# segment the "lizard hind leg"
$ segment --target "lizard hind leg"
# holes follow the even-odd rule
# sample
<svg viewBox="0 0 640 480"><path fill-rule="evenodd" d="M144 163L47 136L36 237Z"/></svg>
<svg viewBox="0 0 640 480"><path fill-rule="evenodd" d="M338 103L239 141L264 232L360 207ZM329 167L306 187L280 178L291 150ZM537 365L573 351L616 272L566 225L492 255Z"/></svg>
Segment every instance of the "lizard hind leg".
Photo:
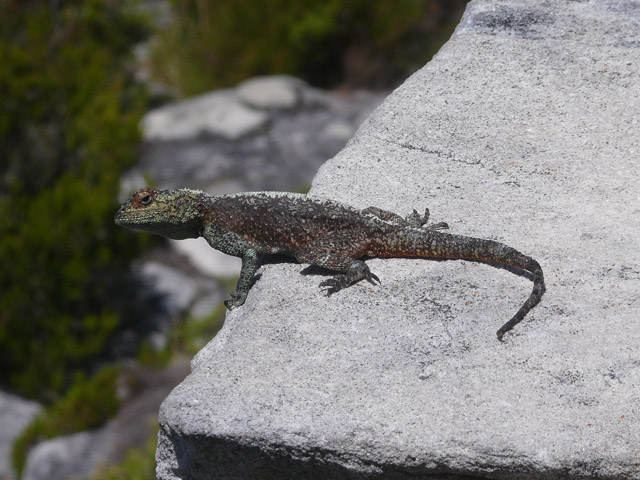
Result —
<svg viewBox="0 0 640 480"><path fill-rule="evenodd" d="M430 217L430 212L428 208L426 208L423 217L414 208L413 212L406 217L406 222L412 226L418 228L422 228L428 230L433 230L448 229L449 227L446 222L441 222L433 224L427 225Z"/></svg>
<svg viewBox="0 0 640 480"><path fill-rule="evenodd" d="M361 280L365 279L374 285L376 282L381 283L377 275L373 274L365 262L360 260L352 260L348 269L345 273L336 275L332 278L326 280L320 283L320 287L326 287L325 291L328 296Z"/></svg>
<svg viewBox="0 0 640 480"><path fill-rule="evenodd" d="M430 212L428 208L426 208L424 214L420 215L414 208L413 212L405 217L401 217L401 216L392 212L386 211L377 207L369 207L360 211L364 214L372 215L386 221L392 222L398 225L404 226L408 226L416 228L423 228L429 230L449 229L448 224L444 222L440 222L435 224L427 225L430 217Z"/></svg>
<svg viewBox="0 0 640 480"><path fill-rule="evenodd" d="M325 292L329 296L361 280L366 280L373 284L381 280L372 272L364 261L357 259L364 254L362 244L351 236L350 232L337 232L311 243L295 252L295 257L298 262L314 265L337 272L335 276L320 283Z"/></svg>
<svg viewBox="0 0 640 480"><path fill-rule="evenodd" d="M426 208L424 213L425 214L421 216L416 209L413 209L412 213L405 217L405 222L411 226L418 228L422 227L427 224L430 216L430 212L428 208Z"/></svg>

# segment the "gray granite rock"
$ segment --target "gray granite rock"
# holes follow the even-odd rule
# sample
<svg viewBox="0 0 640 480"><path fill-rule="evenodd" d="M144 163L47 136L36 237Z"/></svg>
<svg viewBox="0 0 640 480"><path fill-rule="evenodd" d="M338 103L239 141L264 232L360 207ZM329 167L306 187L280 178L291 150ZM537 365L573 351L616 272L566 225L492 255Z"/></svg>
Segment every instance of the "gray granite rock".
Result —
<svg viewBox="0 0 640 480"><path fill-rule="evenodd" d="M193 266L197 268L202 272L212 277L219 278L233 277L238 275L241 267L241 261L238 257L233 257L212 249L203 237L196 239L189 239L182 241L172 240L170 243L173 248L188 259Z"/></svg>
<svg viewBox="0 0 640 480"><path fill-rule="evenodd" d="M259 109L291 109L297 106L301 100L301 90L306 85L301 81L284 75L282 76L258 77L246 81L239 85L237 89L237 96L239 100L251 107Z"/></svg>
<svg viewBox="0 0 640 480"><path fill-rule="evenodd" d="M35 446L29 453L22 480L61 480L89 478L106 465L122 462L129 449L142 446L153 433L156 413L161 401L176 383L180 381L187 373L187 366L185 361L177 361L167 368L162 370L137 366L133 363L125 367L131 384L136 386L123 394L124 398L118 414L103 427L44 441Z"/></svg>
<svg viewBox="0 0 640 480"><path fill-rule="evenodd" d="M190 242L186 242L185 248L173 249L161 248L145 261L137 263L133 269L141 284L140 294L145 306L148 325L141 318L136 325L145 334L152 333L151 344L161 346L167 340L162 338L166 332L174 323L176 319L190 316L198 318L209 315L224 299L226 292L219 279L236 275L240 266L231 273L232 267L236 266L235 258L215 252L208 245L206 252L201 244L194 245ZM129 332L134 336L129 339L125 338L115 340L118 345L136 340L135 333ZM123 335L130 331L126 330Z"/></svg>
<svg viewBox="0 0 640 480"><path fill-rule="evenodd" d="M320 165L339 151L366 117L384 98L384 94L360 91L347 94L331 93L320 91L295 78L284 76L252 78L235 88L217 91L167 105L149 112L142 122L145 141L141 162L124 177L122 189L125 195L147 184L149 178L161 188L185 187L199 188L214 193L244 190L280 190L305 189Z"/></svg>
<svg viewBox="0 0 640 480"><path fill-rule="evenodd" d="M544 268L548 289L542 301L501 344L494 331L513 314L530 292L530 280L488 265L459 261L369 260L370 267L383 281L378 287L362 283L327 298L317 288L324 277L291 262L265 265L244 306L229 313L223 330L192 361L192 374L172 392L161 408L157 474L160 479L341 478L640 479L640 159L640 7L638 2L606 0L540 2L532 0L472 1L453 37L429 64L410 78L375 112L343 151L319 170L311 192L362 207L374 205L403 214L428 205L435 221L448 221L452 232L499 240L535 257Z"/></svg>
<svg viewBox="0 0 640 480"><path fill-rule="evenodd" d="M199 283L180 271L155 261L144 263L140 268L140 273L144 278L146 284L152 285L154 290L164 297L165 308L169 310L171 316L176 316L186 311L194 303L199 291Z"/></svg>
<svg viewBox="0 0 640 480"><path fill-rule="evenodd" d="M264 126L267 121L266 114L243 105L233 96L224 91L217 91L156 109L146 115L143 120L143 129L145 133L145 138L152 141L190 140L205 135L220 136L230 140L234 140L251 133Z"/></svg>
<svg viewBox="0 0 640 480"><path fill-rule="evenodd" d="M17 437L22 431L41 410L41 406L35 402L23 399L14 395L0 391L0 479L4 480L13 479L14 475L11 459L11 454L14 442Z"/></svg>
<svg viewBox="0 0 640 480"><path fill-rule="evenodd" d="M93 469L99 462L106 462L105 449L97 447L103 443L99 441L101 435L101 431L84 431L76 434L60 437L45 441L34 447L30 453L22 480L65 480L71 477L86 478L92 473Z"/></svg>

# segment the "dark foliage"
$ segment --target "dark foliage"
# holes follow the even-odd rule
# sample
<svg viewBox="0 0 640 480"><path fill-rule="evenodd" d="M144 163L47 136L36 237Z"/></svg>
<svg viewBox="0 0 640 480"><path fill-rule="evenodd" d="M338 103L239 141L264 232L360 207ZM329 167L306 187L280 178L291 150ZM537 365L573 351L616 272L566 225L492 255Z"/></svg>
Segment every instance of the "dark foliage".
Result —
<svg viewBox="0 0 640 480"><path fill-rule="evenodd" d="M24 395L53 398L67 386L71 374L104 353L108 338L124 322L124 311L112 302L127 285L127 265L140 251L146 237L129 235L113 225L121 173L134 161L139 137L138 124L145 107L146 91L134 82L126 67L132 45L145 34L144 22L114 2L94 0L49 2L0 1L0 133L0 265L0 382Z"/></svg>
<svg viewBox="0 0 640 480"><path fill-rule="evenodd" d="M427 62L451 33L462 13L467 0L382 0L374 2L367 0L303 0L292 2L285 0L190 0L173 2L175 19L157 43L152 62L157 78L187 95L234 84L250 76L285 73L300 76L316 86L329 87L337 86L383 88L393 86Z"/></svg>

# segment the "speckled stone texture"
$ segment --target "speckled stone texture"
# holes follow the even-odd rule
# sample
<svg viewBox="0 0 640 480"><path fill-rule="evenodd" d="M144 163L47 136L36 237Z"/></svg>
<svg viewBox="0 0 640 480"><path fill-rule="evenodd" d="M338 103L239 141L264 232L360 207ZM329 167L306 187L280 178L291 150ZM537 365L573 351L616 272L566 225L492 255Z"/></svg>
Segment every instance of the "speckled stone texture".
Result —
<svg viewBox="0 0 640 480"><path fill-rule="evenodd" d="M383 282L378 286L361 283L327 298L317 289L325 274L286 262L265 265L244 306L229 314L223 330L193 359L193 373L171 393L161 408L157 474L160 479L437 479L487 478L496 479L640 479L640 59L640 4L636 1L472 1L454 36L428 65L411 77L374 113L344 150L321 168L311 192L362 208L373 205L404 215L428 205L434 222L447 221L453 232L501 241L537 259L544 269L548 289L542 301L501 344L494 333L529 293L531 281L488 265L461 261L371 260L367 263Z"/></svg>

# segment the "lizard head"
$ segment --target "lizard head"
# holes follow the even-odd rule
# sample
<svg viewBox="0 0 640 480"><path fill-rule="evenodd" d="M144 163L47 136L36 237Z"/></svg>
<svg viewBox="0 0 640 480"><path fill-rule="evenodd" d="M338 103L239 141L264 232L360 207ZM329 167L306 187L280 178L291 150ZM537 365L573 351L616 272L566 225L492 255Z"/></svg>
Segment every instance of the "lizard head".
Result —
<svg viewBox="0 0 640 480"><path fill-rule="evenodd" d="M185 189L175 190L155 190L147 188L143 188L134 193L120 208L115 216L115 224L131 229L145 231L174 239L197 238L200 234L204 216L202 207L205 194L199 191Z"/></svg>

